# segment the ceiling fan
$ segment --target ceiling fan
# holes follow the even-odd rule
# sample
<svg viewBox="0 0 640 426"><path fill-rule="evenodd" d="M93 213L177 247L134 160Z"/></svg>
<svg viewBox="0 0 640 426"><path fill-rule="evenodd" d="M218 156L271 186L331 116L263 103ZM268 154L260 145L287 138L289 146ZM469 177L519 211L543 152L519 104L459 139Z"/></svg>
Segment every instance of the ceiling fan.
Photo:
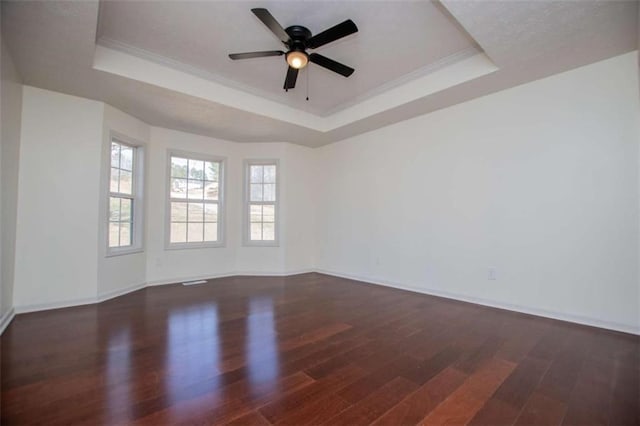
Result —
<svg viewBox="0 0 640 426"><path fill-rule="evenodd" d="M285 55L285 59L289 66L283 88L287 91L295 87L298 71L311 62L344 76L348 77L353 73L354 69L317 53L307 54L306 49L315 49L349 35L359 31L353 20L347 20L313 36L310 30L303 26L294 25L284 29L270 13L266 8L253 8L252 12L282 41L287 48L287 52L277 50L228 54L232 60Z"/></svg>

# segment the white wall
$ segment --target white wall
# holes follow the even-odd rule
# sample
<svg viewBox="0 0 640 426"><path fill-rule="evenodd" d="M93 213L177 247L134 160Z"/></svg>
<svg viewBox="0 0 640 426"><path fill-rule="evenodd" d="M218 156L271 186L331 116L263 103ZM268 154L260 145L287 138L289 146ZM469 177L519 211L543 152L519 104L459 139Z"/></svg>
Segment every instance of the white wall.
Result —
<svg viewBox="0 0 640 426"><path fill-rule="evenodd" d="M101 151L104 104L89 100L26 86L23 90L23 100L20 154L18 211L15 270L14 304L21 309L52 305L56 303L96 299L97 291L97 249L98 245Z"/></svg>
<svg viewBox="0 0 640 426"><path fill-rule="evenodd" d="M284 143L238 144L149 126L143 122L102 103L26 86L24 90L17 233L15 306L19 312L97 301L149 283L172 282L195 277L210 277L229 274L285 274L311 270L313 266L314 213L313 200L313 149ZM166 158L168 148L227 157L225 248L167 250L164 243L167 175ZM106 230L110 135L112 131L143 144L145 152L145 225L144 252L106 257ZM274 158L280 160L280 189L281 239L279 247L242 247L242 225L243 161L250 158Z"/></svg>
<svg viewBox="0 0 640 426"><path fill-rule="evenodd" d="M0 88L0 180L1 184L0 209L0 330L2 326L2 319L9 315L13 306L14 267L18 188L18 175L21 119L22 97L22 87L20 78L10 55L3 42L0 42L0 51L1 55Z"/></svg>
<svg viewBox="0 0 640 426"><path fill-rule="evenodd" d="M125 137L132 143L139 144L146 150L148 146L150 134L150 126L143 122L110 106L105 104L104 111L101 158L101 179L100 183L101 195L99 201L99 221L97 254L98 262L97 278L98 282L98 295L102 297L145 284L146 280L146 255L143 251L138 253L107 257L107 217L108 205L107 201L110 167L110 153L111 135L113 131ZM148 183L147 188L152 184Z"/></svg>
<svg viewBox="0 0 640 426"><path fill-rule="evenodd" d="M311 270L314 245L307 243L314 239L314 225L313 192L308 190L313 182L312 164L313 149L284 143L240 144L154 127L151 131L151 142L148 150L149 168L147 238L147 282L152 283L163 283L190 278L209 277L232 274L282 274ZM199 249L165 250L165 231L167 192L167 153L169 149L226 157L225 214L226 220L225 229L225 247ZM279 159L281 183L280 191L281 239L279 247L243 247L242 241L243 160L255 158Z"/></svg>
<svg viewBox="0 0 640 426"><path fill-rule="evenodd" d="M639 331L638 258L638 168L639 116L637 60L634 52L461 104L318 149L322 183L318 200L317 265L321 270L418 290L627 330ZM497 281L487 280L489 267L496 268Z"/></svg>

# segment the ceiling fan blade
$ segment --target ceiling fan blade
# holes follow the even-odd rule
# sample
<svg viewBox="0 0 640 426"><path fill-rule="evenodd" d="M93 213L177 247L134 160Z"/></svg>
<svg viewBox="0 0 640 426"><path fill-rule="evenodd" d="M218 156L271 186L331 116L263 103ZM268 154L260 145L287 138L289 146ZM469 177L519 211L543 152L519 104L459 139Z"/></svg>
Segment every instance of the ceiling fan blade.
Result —
<svg viewBox="0 0 640 426"><path fill-rule="evenodd" d="M317 48L354 33L359 30L353 21L349 19L314 36L307 41L307 47L313 49Z"/></svg>
<svg viewBox="0 0 640 426"><path fill-rule="evenodd" d="M294 88L295 86L299 70L295 68L291 67L289 67L287 73L285 81L284 86L283 88L286 90Z"/></svg>
<svg viewBox="0 0 640 426"><path fill-rule="evenodd" d="M284 29L270 13L267 9L263 8L255 8L250 10L285 44L289 42L290 37Z"/></svg>
<svg viewBox="0 0 640 426"><path fill-rule="evenodd" d="M229 54L229 58L233 60L246 59L256 58L263 57L280 56L284 54L284 51L275 50L270 51L263 51L255 52L237 53Z"/></svg>
<svg viewBox="0 0 640 426"><path fill-rule="evenodd" d="M355 71L354 69L324 56L316 53L309 54L309 61L342 75L345 77L349 77Z"/></svg>

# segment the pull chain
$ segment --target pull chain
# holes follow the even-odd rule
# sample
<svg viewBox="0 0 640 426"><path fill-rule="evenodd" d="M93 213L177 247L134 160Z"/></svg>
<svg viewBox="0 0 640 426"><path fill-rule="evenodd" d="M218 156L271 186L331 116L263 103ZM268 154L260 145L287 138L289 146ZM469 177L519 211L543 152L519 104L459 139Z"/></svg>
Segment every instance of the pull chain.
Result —
<svg viewBox="0 0 640 426"><path fill-rule="evenodd" d="M306 101L309 101L309 79L310 67L308 67L306 71L307 84L306 85Z"/></svg>

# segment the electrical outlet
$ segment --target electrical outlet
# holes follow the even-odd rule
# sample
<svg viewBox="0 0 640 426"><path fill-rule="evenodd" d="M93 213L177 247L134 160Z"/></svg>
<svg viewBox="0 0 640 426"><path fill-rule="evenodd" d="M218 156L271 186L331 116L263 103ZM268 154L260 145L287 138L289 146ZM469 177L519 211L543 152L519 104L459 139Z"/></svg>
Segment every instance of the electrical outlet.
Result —
<svg viewBox="0 0 640 426"><path fill-rule="evenodd" d="M491 268L488 269L488 280L496 280L497 278L497 273L496 268L491 267Z"/></svg>

